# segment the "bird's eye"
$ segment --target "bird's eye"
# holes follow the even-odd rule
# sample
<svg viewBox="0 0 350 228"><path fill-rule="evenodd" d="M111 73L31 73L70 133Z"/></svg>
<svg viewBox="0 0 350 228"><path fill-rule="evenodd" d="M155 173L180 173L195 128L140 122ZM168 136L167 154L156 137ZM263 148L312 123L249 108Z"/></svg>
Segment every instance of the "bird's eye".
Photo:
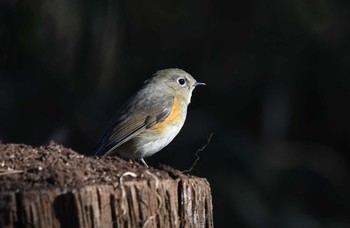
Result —
<svg viewBox="0 0 350 228"><path fill-rule="evenodd" d="M185 79L181 78L180 79L179 77L178 82L182 87L186 82Z"/></svg>

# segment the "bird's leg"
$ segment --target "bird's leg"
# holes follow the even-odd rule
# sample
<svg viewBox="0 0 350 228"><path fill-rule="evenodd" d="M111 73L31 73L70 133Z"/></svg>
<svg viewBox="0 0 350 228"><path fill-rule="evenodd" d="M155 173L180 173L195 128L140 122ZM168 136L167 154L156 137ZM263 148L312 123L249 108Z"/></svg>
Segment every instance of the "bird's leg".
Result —
<svg viewBox="0 0 350 228"><path fill-rule="evenodd" d="M143 158L138 159L148 168L149 168L149 167L146 162L145 162Z"/></svg>

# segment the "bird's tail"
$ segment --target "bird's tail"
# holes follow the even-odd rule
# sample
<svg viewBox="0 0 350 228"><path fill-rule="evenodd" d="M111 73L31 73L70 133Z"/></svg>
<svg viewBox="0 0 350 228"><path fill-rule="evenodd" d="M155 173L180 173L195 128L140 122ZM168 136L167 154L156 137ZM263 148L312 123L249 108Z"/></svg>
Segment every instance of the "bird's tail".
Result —
<svg viewBox="0 0 350 228"><path fill-rule="evenodd" d="M96 156L98 156L102 154L101 152L103 151L104 147L104 143L100 142L102 143L99 143L99 144L93 153L94 158Z"/></svg>

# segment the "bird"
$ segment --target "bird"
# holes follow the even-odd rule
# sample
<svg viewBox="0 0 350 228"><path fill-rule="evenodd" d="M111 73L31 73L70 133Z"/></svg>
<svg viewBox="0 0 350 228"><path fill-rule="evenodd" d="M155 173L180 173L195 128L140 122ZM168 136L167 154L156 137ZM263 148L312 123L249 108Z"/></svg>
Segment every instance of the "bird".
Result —
<svg viewBox="0 0 350 228"><path fill-rule="evenodd" d="M188 73L181 69L175 68L171 68L158 71L151 77L145 81L141 89L128 99L120 109L111 121L100 139L93 156L117 156L126 159L136 160L143 163L147 168L148 166L144 159L158 152L170 143L180 131L184 124L187 114L187 108L191 101L192 93L195 87L205 85L205 83L198 82Z"/></svg>

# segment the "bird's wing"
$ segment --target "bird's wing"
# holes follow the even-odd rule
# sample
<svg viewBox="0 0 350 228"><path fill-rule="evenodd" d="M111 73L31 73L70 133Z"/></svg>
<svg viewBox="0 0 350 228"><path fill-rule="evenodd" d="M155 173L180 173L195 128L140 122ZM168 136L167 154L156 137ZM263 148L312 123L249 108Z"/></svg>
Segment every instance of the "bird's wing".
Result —
<svg viewBox="0 0 350 228"><path fill-rule="evenodd" d="M94 155L113 155L115 149L132 139L138 135L146 129L164 121L169 115L171 113L174 102L174 97L164 97L161 99L155 99L160 101L156 103L150 100L146 100L142 103L137 103L132 107L125 107L120 113L114 120L109 127L103 136L100 142L99 146ZM124 114L128 112L128 115Z"/></svg>

